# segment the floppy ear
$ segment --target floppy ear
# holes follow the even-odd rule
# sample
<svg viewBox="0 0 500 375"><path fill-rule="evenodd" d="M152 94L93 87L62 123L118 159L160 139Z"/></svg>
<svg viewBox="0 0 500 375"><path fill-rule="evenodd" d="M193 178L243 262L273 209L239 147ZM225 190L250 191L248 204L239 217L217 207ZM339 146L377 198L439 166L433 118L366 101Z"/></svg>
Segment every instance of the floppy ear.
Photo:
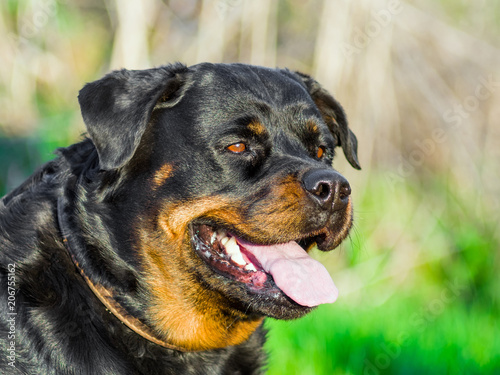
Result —
<svg viewBox="0 0 500 375"><path fill-rule="evenodd" d="M357 152L357 139L354 133L349 129L345 113L341 105L315 80L311 77L305 74L299 72L295 72L301 79L322 115L323 119L330 129L333 134L337 136L346 158L355 169L361 169L358 161Z"/></svg>
<svg viewBox="0 0 500 375"><path fill-rule="evenodd" d="M109 170L121 167L131 159L137 148L155 107L167 108L179 103L185 90L182 90L186 68L183 64L177 64L146 70L122 70L111 72L101 79L87 84L81 90L78 97L82 115L90 137L98 152L101 170Z"/></svg>

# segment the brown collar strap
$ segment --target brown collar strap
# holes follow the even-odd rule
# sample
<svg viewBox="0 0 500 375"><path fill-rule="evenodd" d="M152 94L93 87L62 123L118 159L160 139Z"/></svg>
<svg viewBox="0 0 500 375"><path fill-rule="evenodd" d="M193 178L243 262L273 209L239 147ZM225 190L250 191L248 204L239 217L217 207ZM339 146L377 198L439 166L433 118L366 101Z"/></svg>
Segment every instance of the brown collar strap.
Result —
<svg viewBox="0 0 500 375"><path fill-rule="evenodd" d="M113 291L101 285L94 284L85 273L73 255L66 237L62 238L66 248L70 255L73 262L83 278L96 297L98 298L107 309L112 314L125 325L133 331L144 338L156 344L166 348L184 352L189 351L184 348L168 343L156 337L153 331L137 318L129 314L126 310L114 297Z"/></svg>

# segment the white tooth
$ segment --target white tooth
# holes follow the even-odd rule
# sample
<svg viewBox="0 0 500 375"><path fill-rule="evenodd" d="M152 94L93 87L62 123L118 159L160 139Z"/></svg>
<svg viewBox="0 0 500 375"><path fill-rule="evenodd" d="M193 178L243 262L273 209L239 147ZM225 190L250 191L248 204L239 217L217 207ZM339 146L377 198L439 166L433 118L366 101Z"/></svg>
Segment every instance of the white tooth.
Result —
<svg viewBox="0 0 500 375"><path fill-rule="evenodd" d="M220 240L221 239L225 237L227 237L227 233L223 230L219 230L218 232L217 230L217 236Z"/></svg>
<svg viewBox="0 0 500 375"><path fill-rule="evenodd" d="M242 255L241 252L239 252L231 255L231 260L238 264L238 265L242 265L242 266L246 264L245 260L244 260Z"/></svg>
<svg viewBox="0 0 500 375"><path fill-rule="evenodd" d="M217 236L216 232L214 232L211 237L211 243L212 245L215 241L217 237Z"/></svg>
<svg viewBox="0 0 500 375"><path fill-rule="evenodd" d="M227 246L226 245L229 240L229 238L227 237L222 237L220 241L223 246Z"/></svg>
<svg viewBox="0 0 500 375"><path fill-rule="evenodd" d="M253 264L249 263L245 266L245 270L253 271L256 272L257 270Z"/></svg>
<svg viewBox="0 0 500 375"><path fill-rule="evenodd" d="M239 246L238 246L235 238L233 237L232 236L229 240L224 243L225 249L226 247L226 252L229 254L239 253L240 251Z"/></svg>

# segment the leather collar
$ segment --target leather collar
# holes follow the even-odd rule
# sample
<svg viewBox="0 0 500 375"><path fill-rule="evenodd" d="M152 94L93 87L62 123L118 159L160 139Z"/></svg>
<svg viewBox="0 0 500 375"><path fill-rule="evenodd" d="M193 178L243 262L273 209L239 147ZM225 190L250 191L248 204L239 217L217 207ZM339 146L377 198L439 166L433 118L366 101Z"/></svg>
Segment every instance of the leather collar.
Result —
<svg viewBox="0 0 500 375"><path fill-rule="evenodd" d="M156 344L166 348L184 352L190 351L186 349L169 343L157 337L153 331L136 317L131 315L115 298L115 292L111 289L95 283L87 276L72 252L72 250L68 240L64 233L66 233L64 223L62 219L62 211L63 207L62 199L58 199L58 217L59 225L63 234L63 242L75 266L91 290L106 308L112 314L125 325L140 336Z"/></svg>

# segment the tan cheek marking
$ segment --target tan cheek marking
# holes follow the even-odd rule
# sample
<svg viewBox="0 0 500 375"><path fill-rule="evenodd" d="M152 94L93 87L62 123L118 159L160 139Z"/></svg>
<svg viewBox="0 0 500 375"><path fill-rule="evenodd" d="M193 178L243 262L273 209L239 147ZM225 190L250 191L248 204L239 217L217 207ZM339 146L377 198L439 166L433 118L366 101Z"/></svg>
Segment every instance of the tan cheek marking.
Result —
<svg viewBox="0 0 500 375"><path fill-rule="evenodd" d="M152 180L154 190L155 189L156 189L165 183L165 181L173 175L173 166L169 164L164 164L162 167L157 170Z"/></svg>
<svg viewBox="0 0 500 375"><path fill-rule="evenodd" d="M171 238L178 236L185 233L190 222L199 217L212 217L220 219L228 223L242 222L243 220L236 210L243 204L240 202L236 202L220 197L206 197L192 201L186 202L179 204L171 203L167 203L160 212L164 213L160 215L159 223L164 232Z"/></svg>
<svg viewBox="0 0 500 375"><path fill-rule="evenodd" d="M167 342L191 350L207 350L239 344L247 340L262 322L262 318L251 319L240 312L232 310L232 314L222 313L222 310L230 310L229 301L218 293L202 287L189 270L200 265L201 261L195 255L185 237L188 223L197 217L215 215L231 222L230 218L235 218L234 209L225 211L224 207L236 207L226 200L218 198L207 198L196 201L177 205L167 205L163 215L159 220L160 231L153 234L144 228L141 235L142 253L145 264L145 278L151 297L148 315L152 325Z"/></svg>
<svg viewBox="0 0 500 375"><path fill-rule="evenodd" d="M157 293L154 303L150 311L156 326L162 331L167 342L192 350L206 350L220 348L233 345L237 345L247 340L262 322L262 318L255 319L241 318L236 316L230 317L221 313L220 307L227 306L227 301L197 287L198 296L191 292L196 284L185 284L191 291L186 293L182 296L173 297L167 288L163 287L154 290L163 292Z"/></svg>
<svg viewBox="0 0 500 375"><path fill-rule="evenodd" d="M304 234L301 231L303 216L300 214L304 204L308 199L307 194L294 176L288 176L276 184L268 199L260 206L258 212L252 213L251 224L258 232L266 231L262 235L264 240L270 237L279 238L286 232L286 241L291 237L299 237ZM262 223L267 223L263 227Z"/></svg>

